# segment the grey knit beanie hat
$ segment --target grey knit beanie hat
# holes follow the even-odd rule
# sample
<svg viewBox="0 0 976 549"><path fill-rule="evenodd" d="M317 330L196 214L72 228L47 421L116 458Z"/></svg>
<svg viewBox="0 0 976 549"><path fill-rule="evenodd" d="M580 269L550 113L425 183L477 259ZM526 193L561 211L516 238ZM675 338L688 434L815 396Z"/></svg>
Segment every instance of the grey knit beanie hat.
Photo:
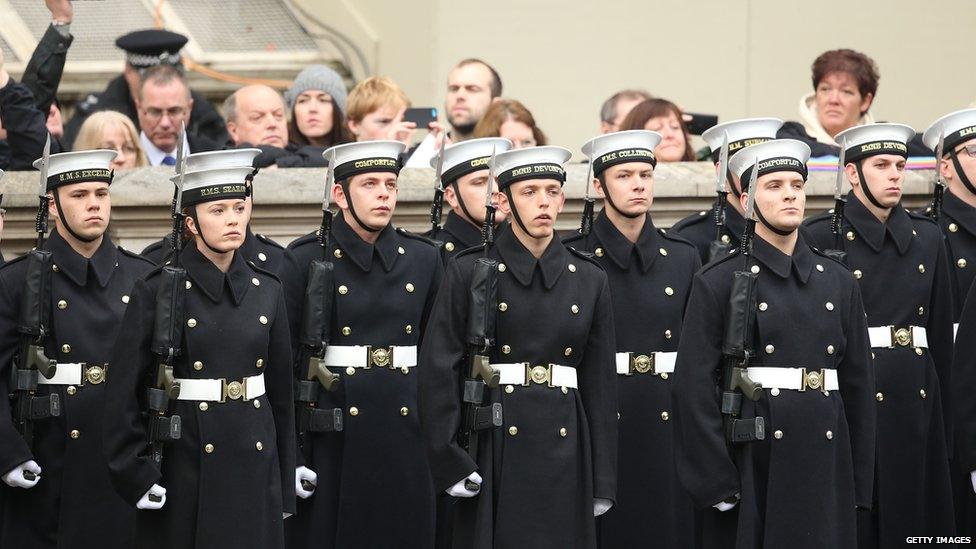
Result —
<svg viewBox="0 0 976 549"><path fill-rule="evenodd" d="M334 104L344 115L346 111L346 105L347 93L345 84L341 76L335 70L323 65L312 65L302 70L295 79L292 85L284 94L285 100L289 111L293 110L296 99L303 92L310 90L317 90L325 92L331 96Z"/></svg>

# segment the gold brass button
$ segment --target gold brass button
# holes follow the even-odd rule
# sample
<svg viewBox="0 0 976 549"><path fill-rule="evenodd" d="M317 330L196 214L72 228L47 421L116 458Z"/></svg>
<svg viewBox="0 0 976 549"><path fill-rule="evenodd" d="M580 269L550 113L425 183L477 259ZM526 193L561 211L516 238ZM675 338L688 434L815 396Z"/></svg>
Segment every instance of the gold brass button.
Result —
<svg viewBox="0 0 976 549"><path fill-rule="evenodd" d="M445 245L445 249L449 252L453 252L455 248L455 246L453 242L447 242Z"/></svg>
<svg viewBox="0 0 976 549"><path fill-rule="evenodd" d="M258 278L254 277L251 280L251 281L254 286L258 286L260 285L260 281Z"/></svg>
<svg viewBox="0 0 976 549"><path fill-rule="evenodd" d="M407 283L405 286L406 291L409 293L413 293L415 290L415 286L411 283Z"/></svg>
<svg viewBox="0 0 976 549"><path fill-rule="evenodd" d="M346 295L348 292L348 287L344 285L340 285L338 288L338 291L340 295Z"/></svg>
<svg viewBox="0 0 976 549"><path fill-rule="evenodd" d="M667 250L663 248L659 248L659 253L663 256L667 256L668 254Z"/></svg>
<svg viewBox="0 0 976 549"><path fill-rule="evenodd" d="M346 374L352 376L350 375L354 375L356 371L355 368L350 366L346 368Z"/></svg>
<svg viewBox="0 0 976 549"><path fill-rule="evenodd" d="M259 318L259 322L264 325L268 324L268 319L266 316L262 315Z"/></svg>
<svg viewBox="0 0 976 549"><path fill-rule="evenodd" d="M828 311L833 311L834 309L834 305L830 302L826 302L825 307Z"/></svg>
<svg viewBox="0 0 976 549"><path fill-rule="evenodd" d="M504 391L505 389L506 394L512 394L514 391L514 386L510 385L506 385Z"/></svg>
<svg viewBox="0 0 976 549"><path fill-rule="evenodd" d="M401 407L400 410L400 415L403 416L407 416L409 413L409 409L406 407Z"/></svg>
<svg viewBox="0 0 976 549"><path fill-rule="evenodd" d="M575 265L575 264L570 263L569 265L568 263L568 270L571 272L575 273L577 269Z"/></svg>
<svg viewBox="0 0 976 549"><path fill-rule="evenodd" d="M564 427L563 427L559 429L559 433L560 437L566 437L568 433L567 429Z"/></svg>
<svg viewBox="0 0 976 549"><path fill-rule="evenodd" d="M670 375L666 372L663 372L659 374L659 377L663 380L667 380L669 376Z"/></svg>
<svg viewBox="0 0 976 549"><path fill-rule="evenodd" d="M60 269L59 268L55 263L53 266L52 264L52 270L55 272L59 272Z"/></svg>
<svg viewBox="0 0 976 549"><path fill-rule="evenodd" d="M671 296L675 293L674 292L673 288L669 287L666 287L664 290L665 294L669 296Z"/></svg>
<svg viewBox="0 0 976 549"><path fill-rule="evenodd" d="M403 255L405 254L405 250L402 246L398 246L398 254Z"/></svg>
<svg viewBox="0 0 976 549"><path fill-rule="evenodd" d="M927 394L925 390L924 389L920 389L919 392L920 397L924 400L927 396Z"/></svg>
<svg viewBox="0 0 976 549"><path fill-rule="evenodd" d="M202 370L203 366L203 365L202 361L194 361L193 366L194 370L198 370L196 371Z"/></svg>
<svg viewBox="0 0 976 549"><path fill-rule="evenodd" d="M61 348L62 353L66 354L70 353L72 347L68 344L63 344Z"/></svg>
<svg viewBox="0 0 976 549"><path fill-rule="evenodd" d="M567 347L564 351L564 356L569 357L572 353L573 349L571 347Z"/></svg>
<svg viewBox="0 0 976 549"><path fill-rule="evenodd" d="M412 333L412 325L409 325L409 324L405 326L405 333L410 334Z"/></svg>
<svg viewBox="0 0 976 549"><path fill-rule="evenodd" d="M956 263L959 268L965 268L967 265L967 260L964 258L959 258Z"/></svg>
<svg viewBox="0 0 976 549"><path fill-rule="evenodd" d="M77 391L76 387L72 385L73 386L68 386L66 390L68 395L75 395Z"/></svg>
<svg viewBox="0 0 976 549"><path fill-rule="evenodd" d="M507 311L508 307L507 303L503 302L500 302L498 306L499 310L502 312L503 312Z"/></svg>
<svg viewBox="0 0 976 549"><path fill-rule="evenodd" d="M817 271L820 272L824 272L824 268L822 264L817 264L816 267Z"/></svg>
<svg viewBox="0 0 976 549"><path fill-rule="evenodd" d="M919 264L918 269L918 270L920 273L924 273L925 272L925 268L924 264Z"/></svg>
<svg viewBox="0 0 976 549"><path fill-rule="evenodd" d="M78 429L74 429L70 431L70 438L74 439L78 439L80 437L80 433Z"/></svg>
<svg viewBox="0 0 976 549"><path fill-rule="evenodd" d="M669 419L669 413L666 411L662 411L660 415L661 415L662 422L663 421L668 421Z"/></svg>
<svg viewBox="0 0 976 549"><path fill-rule="evenodd" d="M855 239L855 233L851 231L848 231L846 235L846 238L850 241L856 240Z"/></svg>
<svg viewBox="0 0 976 549"><path fill-rule="evenodd" d="M63 300L59 300L57 304L58 308L62 310L66 309L68 305L67 301L62 299Z"/></svg>
<svg viewBox="0 0 976 549"><path fill-rule="evenodd" d="M337 258L342 258L343 254L341 250L339 249L335 249L333 253L334 257Z"/></svg>
<svg viewBox="0 0 976 549"><path fill-rule="evenodd" d="M507 269L506 265L503 263L499 263L498 267L498 271L501 272L505 272Z"/></svg>
<svg viewBox="0 0 976 549"><path fill-rule="evenodd" d="M882 392L878 392L876 395L876 400L879 402L883 401L884 397L883 393Z"/></svg>
<svg viewBox="0 0 976 549"><path fill-rule="evenodd" d="M761 271L760 270L759 266L755 265L753 265L750 269L750 270L753 274L757 274Z"/></svg>
<svg viewBox="0 0 976 549"><path fill-rule="evenodd" d="M256 360L255 365L258 368L262 368L264 363L262 358L260 358Z"/></svg>
<svg viewBox="0 0 976 549"><path fill-rule="evenodd" d="M191 281L187 280L185 284L185 288L188 290L192 288L192 284Z"/></svg>
<svg viewBox="0 0 976 549"><path fill-rule="evenodd" d="M948 227L949 231L954 233L958 231L958 227L957 224L954 223L950 223Z"/></svg>
<svg viewBox="0 0 976 549"><path fill-rule="evenodd" d="M204 449L206 453L213 453L214 449L215 449L213 444L209 443L205 445Z"/></svg>
<svg viewBox="0 0 976 549"><path fill-rule="evenodd" d="M921 347L917 347L916 346L915 351L918 356L922 356L923 354L923 350Z"/></svg>
<svg viewBox="0 0 976 549"><path fill-rule="evenodd" d="M359 409L354 406L349 408L349 414L352 416L358 416L359 412Z"/></svg>
<svg viewBox="0 0 976 549"><path fill-rule="evenodd" d="M918 309L918 314L919 316L923 316L924 314L924 307L922 306L921 305Z"/></svg>
<svg viewBox="0 0 976 549"><path fill-rule="evenodd" d="M835 347L832 345L828 345L826 349L827 353L827 354L831 355L834 354L835 350Z"/></svg>
<svg viewBox="0 0 976 549"><path fill-rule="evenodd" d="M760 311L766 311L768 308L768 304L765 302L761 302L758 307Z"/></svg>
<svg viewBox="0 0 976 549"><path fill-rule="evenodd" d="M258 409L261 407L261 403L260 400L252 400L254 408Z"/></svg>
<svg viewBox="0 0 976 549"><path fill-rule="evenodd" d="M767 354L771 354L775 351L775 347L771 344L769 344L765 346L765 351Z"/></svg>
<svg viewBox="0 0 976 549"><path fill-rule="evenodd" d="M511 426L508 431L511 436L513 436L517 435L518 431L518 428L515 426Z"/></svg>
<svg viewBox="0 0 976 549"><path fill-rule="evenodd" d="M130 296L128 295L123 295L121 298L121 300L124 304L128 304L130 301Z"/></svg>
<svg viewBox="0 0 976 549"><path fill-rule="evenodd" d="M580 309L578 305L574 304L571 307L571 311L574 315L579 313Z"/></svg>
<svg viewBox="0 0 976 549"><path fill-rule="evenodd" d="M350 335L352 330L351 329L351 328L347 326L342 328L341 332L344 336L348 336Z"/></svg>
<svg viewBox="0 0 976 549"><path fill-rule="evenodd" d="M729 235L725 234L724 233L721 237L721 242L724 244L728 244L730 243L730 239Z"/></svg>
<svg viewBox="0 0 976 549"><path fill-rule="evenodd" d="M568 394L568 388L564 386L562 387L561 388L561 392L564 394Z"/></svg>
<svg viewBox="0 0 976 549"><path fill-rule="evenodd" d="M774 433L774 438L778 440L783 438L784 434L782 430L775 430Z"/></svg>
<svg viewBox="0 0 976 549"><path fill-rule="evenodd" d="M858 269L855 269L853 272L855 279L861 279L863 275L862 271Z"/></svg>
<svg viewBox="0 0 976 549"><path fill-rule="evenodd" d="M503 345L501 348L502 353L505 354L509 354L511 351L511 347L508 345Z"/></svg>
<svg viewBox="0 0 976 549"><path fill-rule="evenodd" d="M825 435L828 440L832 440L833 436L833 435L832 431L828 430L829 431L826 431Z"/></svg>
<svg viewBox="0 0 976 549"><path fill-rule="evenodd" d="M666 329L664 333L665 338L667 339L671 339L672 337L672 332L670 329Z"/></svg>
<svg viewBox="0 0 976 549"><path fill-rule="evenodd" d="M198 406L201 411L207 411L209 407L209 404L206 402L200 402Z"/></svg>
<svg viewBox="0 0 976 549"><path fill-rule="evenodd" d="M780 393L780 390L777 388L773 388L771 389L770 390L770 394L775 397L776 395L777 397Z"/></svg>
<svg viewBox="0 0 976 549"><path fill-rule="evenodd" d="M258 258L263 262L267 260L267 257L265 253L261 252L259 253L258 254Z"/></svg>
<svg viewBox="0 0 976 549"><path fill-rule="evenodd" d="M197 325L197 321L195 319L191 318L187 320L187 326L191 328L193 328Z"/></svg>
<svg viewBox="0 0 976 549"><path fill-rule="evenodd" d="M604 253L604 249L597 247L594 252L597 257L603 257Z"/></svg>
<svg viewBox="0 0 976 549"><path fill-rule="evenodd" d="M263 444L261 441L257 441L255 445L255 446L258 451L262 451L263 449Z"/></svg>

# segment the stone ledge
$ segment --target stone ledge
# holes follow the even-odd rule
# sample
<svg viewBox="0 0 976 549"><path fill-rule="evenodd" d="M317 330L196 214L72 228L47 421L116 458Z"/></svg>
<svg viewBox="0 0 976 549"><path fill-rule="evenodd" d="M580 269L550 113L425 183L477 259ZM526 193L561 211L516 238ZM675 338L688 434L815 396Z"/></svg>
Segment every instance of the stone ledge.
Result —
<svg viewBox="0 0 976 549"><path fill-rule="evenodd" d="M317 227L320 219L326 169L265 169L255 177L255 205L252 222L254 229L285 244ZM173 173L170 168L142 168L118 173L112 186L113 212L110 231L116 241L127 248L137 251L169 231L169 210L173 187L169 181ZM709 208L715 196L715 172L713 164L706 162L660 164L655 171L654 185L655 199L652 211L657 227L667 227L692 212ZM38 172L7 172L0 183L4 195L3 206L7 211L1 247L6 258L12 257L29 248L33 241L33 222L37 207L36 188L38 181ZM428 215L433 192L434 170L409 168L402 170L395 223L409 230L424 231L429 227ZM586 164L568 165L566 189L567 203L557 225L558 230L570 230L578 226L587 171ZM835 171L814 171L810 175L807 187L807 211L810 216L831 206ZM917 207L929 201L934 173L930 169L907 172L904 203L908 207Z"/></svg>

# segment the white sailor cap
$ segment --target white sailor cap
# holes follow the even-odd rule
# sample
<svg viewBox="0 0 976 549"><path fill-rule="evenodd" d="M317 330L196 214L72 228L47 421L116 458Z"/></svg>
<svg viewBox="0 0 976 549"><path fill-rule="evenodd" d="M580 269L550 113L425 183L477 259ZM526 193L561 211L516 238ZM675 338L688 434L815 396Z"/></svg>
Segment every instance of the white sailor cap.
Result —
<svg viewBox="0 0 976 549"><path fill-rule="evenodd" d="M889 123L875 123L852 127L837 134L834 139L845 146L845 163L852 163L871 156L883 154L893 154L907 158L908 154L907 144L915 135L915 130L909 126L903 124Z"/></svg>
<svg viewBox="0 0 976 549"><path fill-rule="evenodd" d="M724 134L728 132L729 144L729 157L748 146L776 139L777 133L784 123L780 118L750 118L730 121L714 126L703 133L702 137L710 148L713 161L718 161L720 153L724 140Z"/></svg>
<svg viewBox="0 0 976 549"><path fill-rule="evenodd" d="M488 169L488 163L493 153L498 154L510 150L513 146L510 140L503 138L481 138L463 141L447 146L430 160L431 167L436 168L439 158L443 154L444 158L441 182L445 185L450 184L464 176L477 171Z"/></svg>
<svg viewBox="0 0 976 549"><path fill-rule="evenodd" d="M601 135L587 141L582 147L582 153L593 163L593 173L595 177L601 174L610 167L619 164L633 162L643 162L655 167L657 163L653 150L660 143L662 136L657 132L645 130L627 130Z"/></svg>
<svg viewBox="0 0 976 549"><path fill-rule="evenodd" d="M810 157L811 151L810 147L801 141L790 139L777 139L744 147L735 157L729 159L729 169L739 177L745 192L751 177L751 170L758 165L758 177L771 173L783 171L792 171L800 174L805 180L807 176L807 163Z"/></svg>
<svg viewBox="0 0 976 549"><path fill-rule="evenodd" d="M336 181L341 181L353 176L363 173L386 172L398 174L401 168L400 155L407 147L399 141L385 140L378 141L367 141L344 144L329 148L322 153L332 170Z"/></svg>
<svg viewBox="0 0 976 549"><path fill-rule="evenodd" d="M499 191L504 190L509 186L520 181L534 179L554 179L565 183L565 169L563 165L571 158L572 154L568 149L556 146L539 146L534 147L510 150L496 155L492 168L498 183Z"/></svg>
<svg viewBox="0 0 976 549"><path fill-rule="evenodd" d="M182 205L189 206L205 202L233 199L244 199L247 195L247 178L254 170L249 166L221 168L188 172L183 175ZM177 182L180 176L171 177L171 181Z"/></svg>
<svg viewBox="0 0 976 549"><path fill-rule="evenodd" d="M110 168L112 162L118 154L115 150L107 150L97 149L53 154L49 156L47 173L48 173L47 188L48 192L63 185L85 182L105 182L111 184L113 174ZM40 169L43 158L34 161L33 168Z"/></svg>
<svg viewBox="0 0 976 549"><path fill-rule="evenodd" d="M197 171L224 168L241 167L248 167L252 166L254 158L262 152L259 148L242 148L240 149L232 149L202 152L191 154L186 157L186 165L187 171Z"/></svg>
<svg viewBox="0 0 976 549"><path fill-rule="evenodd" d="M944 131L944 153L947 153L963 142L976 138L976 109L965 109L948 114L935 121L923 134L923 143L934 151L938 144L940 131Z"/></svg>

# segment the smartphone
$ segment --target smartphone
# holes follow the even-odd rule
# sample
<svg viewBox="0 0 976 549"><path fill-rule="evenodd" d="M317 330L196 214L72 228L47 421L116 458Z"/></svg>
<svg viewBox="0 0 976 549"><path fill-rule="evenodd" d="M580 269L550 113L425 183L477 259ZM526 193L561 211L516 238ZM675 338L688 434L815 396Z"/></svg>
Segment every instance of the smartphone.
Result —
<svg viewBox="0 0 976 549"><path fill-rule="evenodd" d="M418 107L414 108L409 108L404 111L403 122L411 122L415 123L418 129L427 129L430 123L437 121L437 117L438 113L436 108L430 107Z"/></svg>
<svg viewBox="0 0 976 549"><path fill-rule="evenodd" d="M691 120L687 125L690 135L700 135L712 127L718 124L718 116L712 114L690 113L684 113L692 118Z"/></svg>

